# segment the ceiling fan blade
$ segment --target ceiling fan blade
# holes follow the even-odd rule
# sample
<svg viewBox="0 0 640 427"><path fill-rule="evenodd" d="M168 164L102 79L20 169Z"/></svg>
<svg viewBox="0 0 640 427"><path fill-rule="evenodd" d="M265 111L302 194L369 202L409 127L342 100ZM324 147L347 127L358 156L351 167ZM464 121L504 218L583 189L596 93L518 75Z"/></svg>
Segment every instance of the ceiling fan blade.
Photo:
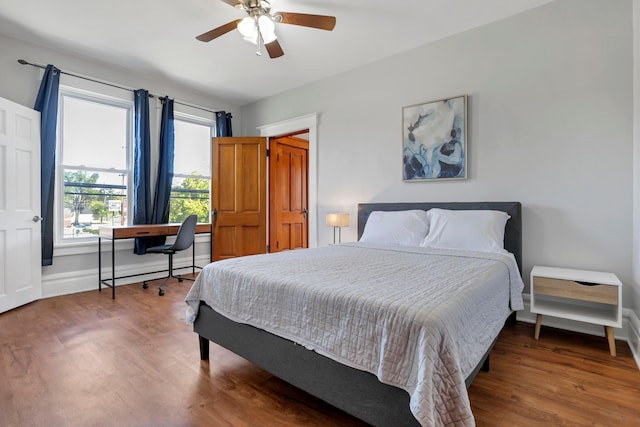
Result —
<svg viewBox="0 0 640 427"><path fill-rule="evenodd" d="M237 26L241 19L237 19L221 26L204 33L196 37L197 40L204 42L208 42L233 30L237 28Z"/></svg>
<svg viewBox="0 0 640 427"><path fill-rule="evenodd" d="M289 24L310 27L330 31L334 29L336 22L336 18L333 16L318 15L284 12L277 12L273 14L275 17L280 16L280 22L287 24Z"/></svg>
<svg viewBox="0 0 640 427"><path fill-rule="evenodd" d="M267 44L265 44L265 47L271 59L280 57L284 55L284 53L277 39Z"/></svg>

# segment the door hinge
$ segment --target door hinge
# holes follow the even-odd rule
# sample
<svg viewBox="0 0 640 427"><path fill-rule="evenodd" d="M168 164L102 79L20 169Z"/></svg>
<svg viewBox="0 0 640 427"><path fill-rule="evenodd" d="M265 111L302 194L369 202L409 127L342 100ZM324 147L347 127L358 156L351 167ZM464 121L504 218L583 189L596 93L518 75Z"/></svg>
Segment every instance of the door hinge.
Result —
<svg viewBox="0 0 640 427"><path fill-rule="evenodd" d="M266 250L267 253L270 253L270 245L267 245Z"/></svg>
<svg viewBox="0 0 640 427"><path fill-rule="evenodd" d="M269 157L270 155L270 151L268 148L266 151L266 157Z"/></svg>

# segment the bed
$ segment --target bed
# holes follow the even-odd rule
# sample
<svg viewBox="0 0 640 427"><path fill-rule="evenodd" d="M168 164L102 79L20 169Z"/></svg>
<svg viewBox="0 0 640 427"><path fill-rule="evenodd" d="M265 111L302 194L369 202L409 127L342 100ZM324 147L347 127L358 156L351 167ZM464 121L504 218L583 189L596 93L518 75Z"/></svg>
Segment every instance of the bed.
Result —
<svg viewBox="0 0 640 427"><path fill-rule="evenodd" d="M208 265L200 274L187 296L188 315L199 338L201 360L208 360L210 340L253 362L291 384L375 426L475 425L466 390L481 369L488 370L490 352L505 321L522 307L522 233L521 206L519 202L461 202L457 203L371 203L358 205L358 236L360 240L366 232L365 226L372 213L428 210L505 212L508 216L504 230L504 254L415 247L362 242L234 259ZM422 290L421 281L403 279L409 270L409 277L442 276L447 288ZM429 294L424 303L412 293L410 298L397 282L414 292ZM366 295L355 294L357 286L366 286ZM423 324L422 318L435 319L428 329ZM314 316L330 320L319 326ZM447 293L452 286L461 301ZM320 278L310 273L324 269ZM290 298L284 309L280 304ZM244 286L246 294L238 294Z"/></svg>

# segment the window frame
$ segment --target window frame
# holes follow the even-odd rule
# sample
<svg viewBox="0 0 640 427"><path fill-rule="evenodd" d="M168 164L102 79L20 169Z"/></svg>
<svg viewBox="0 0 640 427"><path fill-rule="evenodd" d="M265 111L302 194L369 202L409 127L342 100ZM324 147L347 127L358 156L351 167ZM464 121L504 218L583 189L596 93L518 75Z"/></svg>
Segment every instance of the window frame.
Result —
<svg viewBox="0 0 640 427"><path fill-rule="evenodd" d="M132 219L133 181L133 163L134 107L133 96L127 99L111 96L88 90L80 89L70 86L60 85L59 92L56 148L54 221L54 246L72 246L95 242L99 239L97 235L75 238L64 238L64 172L66 168L80 171L118 173L126 173L126 202L128 207L126 217L127 224L131 224ZM65 116L64 101L67 97L112 107L126 109L126 169L90 167L82 165L71 165L64 163L63 153L64 145L63 129Z"/></svg>
<svg viewBox="0 0 640 427"><path fill-rule="evenodd" d="M180 121L203 126L208 127L210 130L209 135L208 158L211 159L211 140L215 133L215 121L213 120L180 112L174 111L174 121ZM211 182L212 171L211 168L211 162L209 159L209 175L201 175L179 174L174 172L171 186L170 199L173 198L173 179L178 178L184 179L189 178L207 179ZM209 195L208 193L209 207L211 202L211 187L209 184ZM176 141L174 133L174 157L178 142ZM210 211L207 220L207 223L211 223Z"/></svg>

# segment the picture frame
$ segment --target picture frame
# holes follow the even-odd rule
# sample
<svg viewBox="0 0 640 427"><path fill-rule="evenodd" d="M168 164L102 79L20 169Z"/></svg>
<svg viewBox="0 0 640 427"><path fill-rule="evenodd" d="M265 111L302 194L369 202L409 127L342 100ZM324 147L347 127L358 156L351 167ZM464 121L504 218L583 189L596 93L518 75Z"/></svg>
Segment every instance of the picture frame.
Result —
<svg viewBox="0 0 640 427"><path fill-rule="evenodd" d="M404 107L402 113L403 174L403 181L427 181L462 180L467 178L467 94Z"/></svg>

